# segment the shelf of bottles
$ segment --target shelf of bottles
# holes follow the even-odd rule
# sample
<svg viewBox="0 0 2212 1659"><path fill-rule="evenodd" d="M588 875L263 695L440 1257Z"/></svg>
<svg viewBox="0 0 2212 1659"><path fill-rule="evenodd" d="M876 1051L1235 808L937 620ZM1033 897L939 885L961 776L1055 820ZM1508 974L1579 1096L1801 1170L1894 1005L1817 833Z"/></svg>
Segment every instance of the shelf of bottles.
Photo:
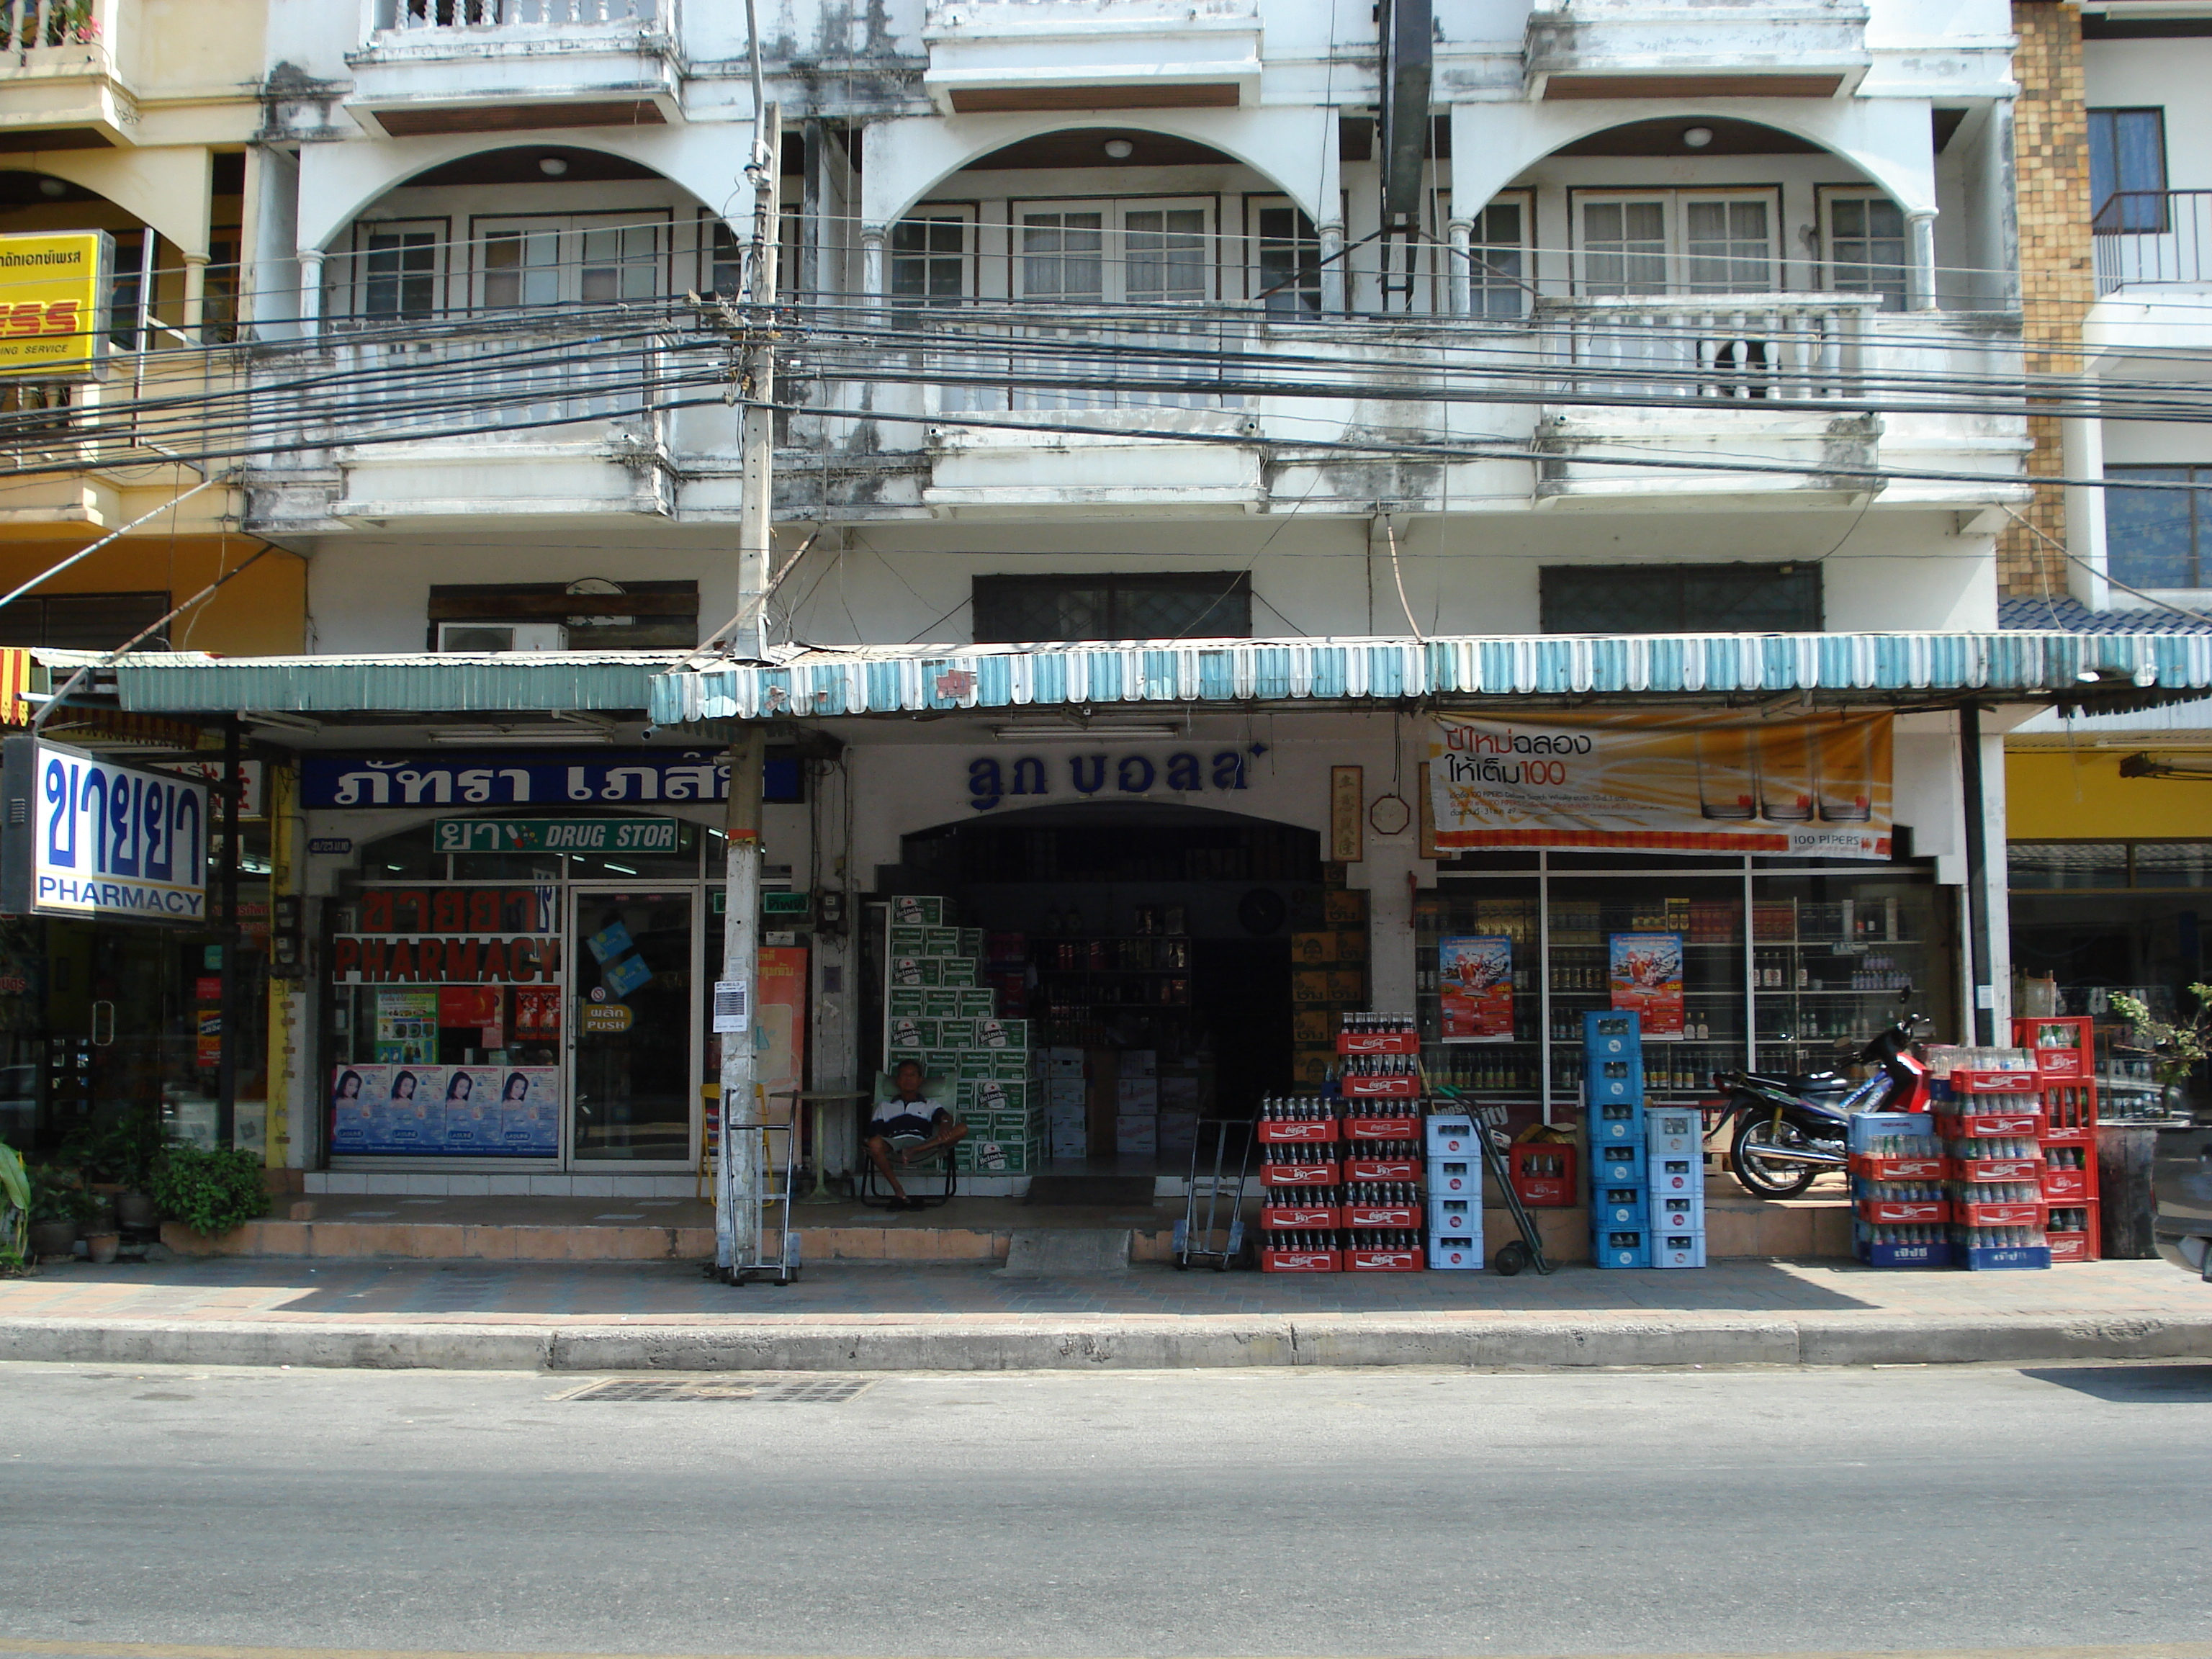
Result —
<svg viewBox="0 0 2212 1659"><path fill-rule="evenodd" d="M1583 1014L1612 1006L1611 939L1620 933L1673 933L1682 939L1681 1034L1649 1037L1644 1046L1647 1097L1678 1104L1711 1094L1712 1073L1753 1063L1761 1070L1802 1071L1847 1067L1856 1048L1893 1018L1908 983L1915 1009L1940 1014L1951 1006L1948 956L1936 937L1934 888L1910 876L1671 876L1657 872L1626 878L1556 874L1540 879L1499 876L1425 890L1415 903L1416 994L1425 1069L1432 1081L1474 1096L1540 1104L1552 1121L1569 1115L1581 1102ZM1438 941L1461 936L1505 938L1512 944L1513 1026L1511 1039L1446 1043L1442 1040Z"/></svg>
<svg viewBox="0 0 2212 1659"><path fill-rule="evenodd" d="M1036 936L1030 940L1030 958L1036 979L1030 999L1032 1018L1041 1021L1048 1043L1085 1043L1098 1036L1123 1013L1159 1015L1187 1010L1191 1005L1190 939L1182 934L1139 933L1128 935Z"/></svg>

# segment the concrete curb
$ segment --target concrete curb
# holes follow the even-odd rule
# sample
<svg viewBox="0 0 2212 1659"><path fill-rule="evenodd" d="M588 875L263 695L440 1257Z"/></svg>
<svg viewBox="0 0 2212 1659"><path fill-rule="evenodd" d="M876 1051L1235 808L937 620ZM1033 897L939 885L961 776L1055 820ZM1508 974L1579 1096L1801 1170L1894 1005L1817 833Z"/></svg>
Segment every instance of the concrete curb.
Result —
<svg viewBox="0 0 2212 1659"><path fill-rule="evenodd" d="M1506 1321L1244 1318L1073 1318L1053 1324L927 1322L859 1326L758 1324L544 1326L450 1323L375 1326L295 1321L118 1322L21 1319L0 1322L0 1361L114 1364L282 1365L317 1368L646 1371L957 1371L1422 1365L1558 1369L1613 1366L2029 1363L2090 1359L2212 1358L2212 1312L2202 1317L1863 1317L1844 1316L1697 1320Z"/></svg>

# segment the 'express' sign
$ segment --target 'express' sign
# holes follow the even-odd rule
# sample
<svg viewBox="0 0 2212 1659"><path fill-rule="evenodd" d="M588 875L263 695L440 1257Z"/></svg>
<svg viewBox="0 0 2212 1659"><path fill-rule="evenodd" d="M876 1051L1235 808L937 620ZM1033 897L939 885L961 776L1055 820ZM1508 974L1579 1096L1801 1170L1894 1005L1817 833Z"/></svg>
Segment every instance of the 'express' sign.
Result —
<svg viewBox="0 0 2212 1659"><path fill-rule="evenodd" d="M108 338L100 317L112 262L112 239L103 231L0 235L0 374L74 379L95 378L101 371Z"/></svg>

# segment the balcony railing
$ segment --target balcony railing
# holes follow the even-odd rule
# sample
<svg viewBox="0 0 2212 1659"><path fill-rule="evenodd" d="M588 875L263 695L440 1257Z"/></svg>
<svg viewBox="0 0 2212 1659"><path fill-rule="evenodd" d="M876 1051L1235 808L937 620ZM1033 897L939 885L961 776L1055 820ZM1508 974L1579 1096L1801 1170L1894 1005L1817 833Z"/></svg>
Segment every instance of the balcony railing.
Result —
<svg viewBox="0 0 2212 1659"><path fill-rule="evenodd" d="M669 0L376 0L375 27L379 31L406 35L425 35L508 30L553 31L593 27L650 27L659 23Z"/></svg>
<svg viewBox="0 0 2212 1659"><path fill-rule="evenodd" d="M2093 221L2096 281L2100 295L2136 285L2187 284L2212 282L2212 191L2116 191L2100 206Z"/></svg>
<svg viewBox="0 0 2212 1659"><path fill-rule="evenodd" d="M1845 398L1861 373L1867 320L1883 303L1879 295L1826 294L1795 296L1751 295L1659 300L1636 298L1572 301L1539 301L1535 322L1547 337L1548 357L1566 371L1565 382L1584 391L1595 386L1641 397L1711 399L1820 401Z"/></svg>
<svg viewBox="0 0 2212 1659"><path fill-rule="evenodd" d="M0 0L0 74L29 68L86 64L102 55L104 30L95 0Z"/></svg>
<svg viewBox="0 0 2212 1659"><path fill-rule="evenodd" d="M943 349L916 351L921 376L930 384L932 413L945 416L991 412L1160 408L1214 410L1243 408L1246 400L1239 392L1206 385L1237 376L1229 355L1249 346L1253 331L1249 318L1213 313L1184 320L1153 316L1119 325L1091 319L1061 323L970 322L953 312L901 310L894 315L945 343Z"/></svg>

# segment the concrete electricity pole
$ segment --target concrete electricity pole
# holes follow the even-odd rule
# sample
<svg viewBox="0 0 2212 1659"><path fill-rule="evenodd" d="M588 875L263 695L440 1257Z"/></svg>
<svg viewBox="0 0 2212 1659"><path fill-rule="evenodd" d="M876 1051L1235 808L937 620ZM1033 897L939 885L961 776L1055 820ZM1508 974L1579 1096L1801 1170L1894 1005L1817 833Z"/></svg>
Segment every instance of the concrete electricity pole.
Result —
<svg viewBox="0 0 2212 1659"><path fill-rule="evenodd" d="M724 1272L758 1257L758 1216L751 1200L763 1146L754 1132L762 1117L756 1101L755 1028L762 851L759 841L765 733L750 723L728 750L730 778L726 823L727 860L723 972L714 999L714 1027L720 1041L720 1103L721 1126L716 1189L716 1261ZM749 177L754 190L754 220L747 268L741 438L743 494L739 526L739 617L726 650L736 660L764 660L772 511L774 421L773 410L781 152L780 107L761 101Z"/></svg>

